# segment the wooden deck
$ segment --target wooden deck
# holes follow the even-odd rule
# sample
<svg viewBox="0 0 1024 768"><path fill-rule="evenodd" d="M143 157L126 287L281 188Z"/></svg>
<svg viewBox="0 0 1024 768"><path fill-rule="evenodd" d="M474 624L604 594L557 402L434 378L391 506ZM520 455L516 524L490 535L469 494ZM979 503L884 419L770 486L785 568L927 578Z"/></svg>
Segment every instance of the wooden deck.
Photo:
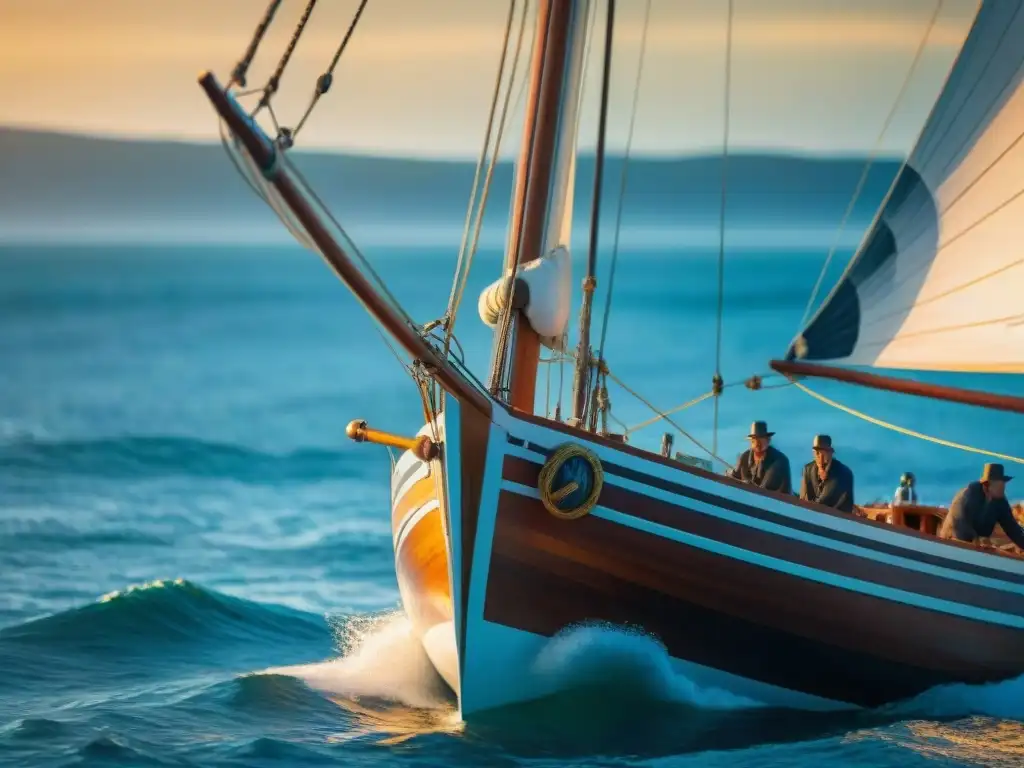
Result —
<svg viewBox="0 0 1024 768"><path fill-rule="evenodd" d="M948 508L944 507L924 505L903 505L894 507L890 504L875 503L856 507L860 512L869 518L898 526L907 527L937 536L939 526L948 513ZM997 548L1013 551L1015 547L998 525L991 539L992 544ZM1017 520L1024 526L1024 503L1017 503L1012 507Z"/></svg>

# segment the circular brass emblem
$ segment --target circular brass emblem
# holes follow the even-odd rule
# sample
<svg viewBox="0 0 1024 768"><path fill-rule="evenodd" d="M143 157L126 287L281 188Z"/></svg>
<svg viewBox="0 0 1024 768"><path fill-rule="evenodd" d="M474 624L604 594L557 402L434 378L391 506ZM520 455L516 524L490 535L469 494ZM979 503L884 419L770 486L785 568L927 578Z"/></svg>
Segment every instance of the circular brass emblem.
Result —
<svg viewBox="0 0 1024 768"><path fill-rule="evenodd" d="M562 519L576 519L589 513L597 503L603 486L603 472L599 459L593 452L579 444L566 443L554 450L541 469L538 481L541 501L551 514Z"/></svg>

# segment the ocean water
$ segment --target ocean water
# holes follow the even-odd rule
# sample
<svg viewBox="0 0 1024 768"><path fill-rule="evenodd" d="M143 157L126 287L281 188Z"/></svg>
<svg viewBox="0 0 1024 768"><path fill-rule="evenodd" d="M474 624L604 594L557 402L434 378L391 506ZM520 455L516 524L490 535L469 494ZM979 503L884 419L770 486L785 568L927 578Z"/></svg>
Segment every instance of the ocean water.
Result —
<svg viewBox="0 0 1024 768"><path fill-rule="evenodd" d="M346 440L343 427L354 417L403 434L419 428L417 394L357 303L316 257L296 248L6 247L0 250L0 764L23 766L599 765L690 766L1011 766L1024 764L1024 681L934 691L888 710L839 716L722 708L684 680L669 677L658 645L608 630L582 629L551 641L543 661L563 676L566 690L553 699L513 708L470 727L457 723L451 698L429 667L399 608L390 544L387 452ZM708 391L715 361L716 257L711 251L675 252L646 248L621 255L605 351L615 374L659 408L670 408ZM734 458L752 419L765 418L796 466L809 460L812 434L827 431L856 474L858 501L889 496L903 470L915 471L923 500L942 503L977 474L986 458L888 431L785 386L753 392L736 385L722 396L719 453ZM767 371L796 330L825 251L806 247L797 252L737 250L727 256L721 368L727 383ZM973 446L1020 456L1024 419L822 382L814 390L879 419ZM414 318L425 321L443 314L454 262L451 252L380 247L367 252ZM473 370L484 377L491 333L476 318L477 291L496 274L497 254L483 253L475 264L456 331ZM709 402L677 414L678 423L707 445L714 440ZM647 407L616 386L610 394L616 418L633 426L651 415ZM1015 381L945 377L959 384L1022 391ZM663 427L657 424L634 434L633 443L656 448ZM607 274L604 258L598 291L600 319ZM549 406L543 369L538 396L541 410ZM595 683L594 670L622 672ZM675 448L699 454L678 434Z"/></svg>

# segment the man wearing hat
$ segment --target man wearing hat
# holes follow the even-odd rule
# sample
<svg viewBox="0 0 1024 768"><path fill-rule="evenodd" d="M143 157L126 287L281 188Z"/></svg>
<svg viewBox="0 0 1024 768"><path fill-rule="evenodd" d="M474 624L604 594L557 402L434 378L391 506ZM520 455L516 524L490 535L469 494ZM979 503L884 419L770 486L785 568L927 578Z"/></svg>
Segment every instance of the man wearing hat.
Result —
<svg viewBox="0 0 1024 768"><path fill-rule="evenodd" d="M997 522L1015 545L1024 550L1024 531L1015 519L1005 493L1006 484L1013 477L1006 475L1002 464L985 464L980 480L971 482L955 496L939 531L940 538L951 538L963 541L986 544Z"/></svg>
<svg viewBox="0 0 1024 768"><path fill-rule="evenodd" d="M854 513L854 479L852 471L844 464L835 458L830 435L819 434L814 437L812 448L814 455L814 460L803 467L800 498L849 513Z"/></svg>
<svg viewBox="0 0 1024 768"><path fill-rule="evenodd" d="M768 431L765 421L754 421L748 436L751 447L740 455L735 467L727 472L728 476L770 491L792 494L792 486L790 466L788 459L782 452L770 445L771 438L775 433Z"/></svg>

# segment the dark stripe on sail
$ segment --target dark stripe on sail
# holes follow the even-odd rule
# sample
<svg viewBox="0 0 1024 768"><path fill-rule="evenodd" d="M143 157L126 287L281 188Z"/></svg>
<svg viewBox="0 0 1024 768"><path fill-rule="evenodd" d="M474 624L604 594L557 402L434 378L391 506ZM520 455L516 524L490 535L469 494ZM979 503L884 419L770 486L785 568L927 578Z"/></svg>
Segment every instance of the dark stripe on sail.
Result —
<svg viewBox="0 0 1024 768"><path fill-rule="evenodd" d="M1014 584L1024 584L1024 574L1016 574L921 551L837 530L827 526L831 516L823 512L823 524L813 523L756 507L715 494L695 489L660 477L602 461L604 473L617 476L732 511L786 527L883 553L945 568ZM550 449L509 435L508 442L544 456L549 455ZM921 534L920 538L926 538L949 547L954 551L961 548L954 543ZM893 532L909 538L918 538L910 529L890 528ZM869 521L850 517L867 526L872 525ZM794 506L801 505L794 496L790 498ZM679 467L677 471L686 473L687 468ZM748 487L752 492L758 489Z"/></svg>
<svg viewBox="0 0 1024 768"><path fill-rule="evenodd" d="M936 685L958 681L976 683L1009 679L1024 670L1020 649L1024 636L1022 631L933 612L824 585L655 536L590 515L575 521L557 520L536 500L503 491L499 500L484 610L484 620L549 637L568 626L591 620L641 627L659 638L671 656L753 680L837 701L871 707L912 696Z"/></svg>
<svg viewBox="0 0 1024 768"><path fill-rule="evenodd" d="M972 584L866 558L722 519L711 514L640 494L627 489L606 483L603 488L599 502L604 507L622 514L756 553L832 574L964 605L1020 616L1024 616L1024 595ZM536 488L540 465L512 456L505 456L502 478Z"/></svg>
<svg viewBox="0 0 1024 768"><path fill-rule="evenodd" d="M871 364L878 350L899 333L918 299L939 249L940 218L945 213L937 210L934 195L962 163L1017 90L1024 75L1024 8L1019 1L986 0L981 6L944 87L931 112L920 137L868 237L843 278L787 353L787 360L844 360L856 364ZM973 174L956 182L962 194L998 164L995 156L983 167L969 169ZM958 221L957 231L944 233L942 241L947 243L972 227ZM874 307L879 311L871 313L870 327L864 327L865 318ZM1001 201L995 199L983 215L995 209ZM956 204L956 199L946 201L947 209Z"/></svg>
<svg viewBox="0 0 1024 768"><path fill-rule="evenodd" d="M899 282L896 276L897 258L908 245L915 244L914 253L925 253L929 262L937 251L939 231L937 207L933 196L916 170L908 165L903 167L880 217L856 260L840 282L837 288L802 334L804 349L798 350L795 344L790 347L785 359L822 360L845 358L853 352L862 331L861 287L870 281L870 293L873 303L884 302L894 290L912 299L896 303L903 309L886 317L884 323L875 323L870 330L873 338L890 338L897 333L913 306L912 297L917 296L928 273L926 269L917 270L910 281ZM899 216L903 219L900 241L894 234L890 223ZM905 212L910 209L916 212L911 218L913 231L908 231Z"/></svg>

